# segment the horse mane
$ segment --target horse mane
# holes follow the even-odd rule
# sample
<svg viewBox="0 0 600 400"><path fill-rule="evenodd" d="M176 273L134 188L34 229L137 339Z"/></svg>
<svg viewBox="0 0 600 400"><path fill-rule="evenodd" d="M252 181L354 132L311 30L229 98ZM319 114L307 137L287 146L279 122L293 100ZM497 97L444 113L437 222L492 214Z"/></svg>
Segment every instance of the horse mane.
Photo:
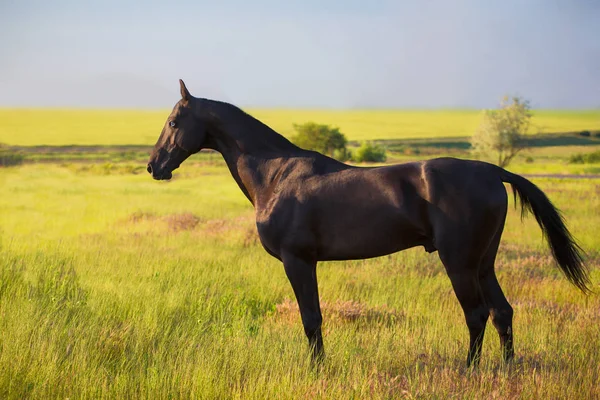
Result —
<svg viewBox="0 0 600 400"><path fill-rule="evenodd" d="M289 140L262 122L233 104L220 101L205 99L201 99L206 105L206 109L211 118L214 119L221 128L222 132L243 143L248 147L258 150L279 151L287 153L301 151L301 149L295 145Z"/></svg>

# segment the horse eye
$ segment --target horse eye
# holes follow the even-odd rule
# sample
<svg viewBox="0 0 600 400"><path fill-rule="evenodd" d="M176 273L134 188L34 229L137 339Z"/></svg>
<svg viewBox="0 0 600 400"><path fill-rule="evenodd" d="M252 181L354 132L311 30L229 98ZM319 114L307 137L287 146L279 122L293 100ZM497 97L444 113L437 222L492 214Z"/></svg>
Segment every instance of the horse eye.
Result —
<svg viewBox="0 0 600 400"><path fill-rule="evenodd" d="M174 121L170 121L169 126L174 128L176 126L176 122Z"/></svg>

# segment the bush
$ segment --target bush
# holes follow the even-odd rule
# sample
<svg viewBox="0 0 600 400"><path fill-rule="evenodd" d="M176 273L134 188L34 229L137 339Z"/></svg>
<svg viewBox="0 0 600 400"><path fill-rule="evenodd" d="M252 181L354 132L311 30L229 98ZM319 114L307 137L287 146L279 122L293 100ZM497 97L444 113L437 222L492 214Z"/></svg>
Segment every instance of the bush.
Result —
<svg viewBox="0 0 600 400"><path fill-rule="evenodd" d="M24 155L19 153L4 145L0 144L0 167L12 166L19 165L23 163L25 158Z"/></svg>
<svg viewBox="0 0 600 400"><path fill-rule="evenodd" d="M352 158L352 154L348 149L344 148L342 149L336 149L333 153L333 158L340 161L346 161L351 159Z"/></svg>
<svg viewBox="0 0 600 400"><path fill-rule="evenodd" d="M590 131L586 130L579 132L579 135L583 137L590 137L591 135Z"/></svg>
<svg viewBox="0 0 600 400"><path fill-rule="evenodd" d="M405 155L420 155L421 153L421 149L418 147L409 146L404 152Z"/></svg>
<svg viewBox="0 0 600 400"><path fill-rule="evenodd" d="M364 141L361 145L354 153L352 159L356 162L383 162L387 160L386 152L384 147L370 142Z"/></svg>
<svg viewBox="0 0 600 400"><path fill-rule="evenodd" d="M569 163L574 164L582 164L585 162L582 154L572 154L569 159Z"/></svg>
<svg viewBox="0 0 600 400"><path fill-rule="evenodd" d="M342 161L347 160L349 154L346 148L347 142L346 136L342 134L337 127L332 127L328 125L313 123L315 122L308 122L300 125L294 124L294 128L298 134L291 137L291 141L298 146L305 149L319 152Z"/></svg>
<svg viewBox="0 0 600 400"><path fill-rule="evenodd" d="M600 163L600 150L590 153L580 153L571 155L569 159L569 163L575 164L594 163Z"/></svg>
<svg viewBox="0 0 600 400"><path fill-rule="evenodd" d="M591 153L586 154L585 159L586 163L600 163L600 151L596 151Z"/></svg>

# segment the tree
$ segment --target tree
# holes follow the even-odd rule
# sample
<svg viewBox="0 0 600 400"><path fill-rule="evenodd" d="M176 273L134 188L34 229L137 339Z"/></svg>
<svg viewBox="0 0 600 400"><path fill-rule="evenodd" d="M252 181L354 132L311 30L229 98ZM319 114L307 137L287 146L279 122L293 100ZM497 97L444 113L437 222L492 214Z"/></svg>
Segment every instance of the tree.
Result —
<svg viewBox="0 0 600 400"><path fill-rule="evenodd" d="M346 136L342 134L337 127L332 127L328 125L313 123L315 122L309 122L302 124L293 124L297 134L291 137L291 141L298 146L305 149L317 151L321 153L343 161L349 158L349 153L346 148L347 142Z"/></svg>
<svg viewBox="0 0 600 400"><path fill-rule="evenodd" d="M500 108L496 110L486 110L479 126L472 137L471 142L474 152L479 155L496 157L497 163L500 167L506 167L517 154L526 147L526 142L524 137L529 129L532 115L529 101L525 100L520 97L514 97L510 98L505 96L500 104Z"/></svg>
<svg viewBox="0 0 600 400"><path fill-rule="evenodd" d="M354 150L352 157L353 161L358 162L382 162L386 161L386 152L385 148L377 144L371 143L373 142L364 141L359 148Z"/></svg>

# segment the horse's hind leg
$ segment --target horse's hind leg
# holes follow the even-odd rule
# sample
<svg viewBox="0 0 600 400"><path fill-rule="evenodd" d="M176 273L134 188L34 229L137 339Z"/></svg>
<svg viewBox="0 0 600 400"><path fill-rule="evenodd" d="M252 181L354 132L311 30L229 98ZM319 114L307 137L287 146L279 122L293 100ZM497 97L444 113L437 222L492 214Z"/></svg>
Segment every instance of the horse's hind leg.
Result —
<svg viewBox="0 0 600 400"><path fill-rule="evenodd" d="M482 288L485 293L486 299L490 305L490 312L493 324L499 334L503 358L507 362L511 361L514 357L513 336L512 324L513 314L513 310L503 293L493 270L484 278L482 278L481 283Z"/></svg>
<svg viewBox="0 0 600 400"><path fill-rule="evenodd" d="M504 361L509 362L514 356L512 321L513 317L513 310L506 298L497 280L494 269L494 264L499 245L502 232L502 227L497 233L489 247L488 251L484 257L480 270L480 285L486 301L488 305L493 324L499 335Z"/></svg>
<svg viewBox="0 0 600 400"><path fill-rule="evenodd" d="M456 295L463 310L470 337L470 342L467 360L467 366L478 365L480 359L486 324L489 316L489 311L480 287L478 272L481 256L477 249L471 241L465 240L463 236L455 232L437 236L436 243L440 257L446 269Z"/></svg>

